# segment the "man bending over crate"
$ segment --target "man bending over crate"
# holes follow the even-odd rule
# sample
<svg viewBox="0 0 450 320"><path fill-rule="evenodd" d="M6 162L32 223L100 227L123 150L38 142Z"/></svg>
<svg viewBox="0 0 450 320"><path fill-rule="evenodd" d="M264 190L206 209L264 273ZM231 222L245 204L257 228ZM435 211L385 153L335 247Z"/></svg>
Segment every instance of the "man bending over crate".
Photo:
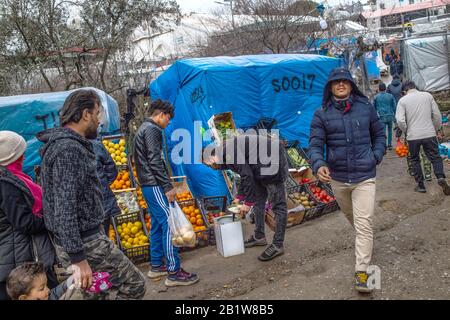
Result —
<svg viewBox="0 0 450 320"><path fill-rule="evenodd" d="M138 179L151 216L152 225L150 234L151 260L151 268L147 276L154 279L168 274L165 285L170 286L191 285L199 281L199 277L194 273L188 273L181 268L178 249L172 245L170 230L168 223L169 211L169 203L175 202L176 190L171 183L162 154L163 148L163 130L167 127L174 115L174 109L171 103L159 100L152 101L149 112L150 118L145 120L138 130L134 139L134 154Z"/></svg>
<svg viewBox="0 0 450 320"><path fill-rule="evenodd" d="M367 284L368 277L367 270L371 260L373 245L373 221L376 186L375 182L376 174L376 166L381 163L385 151L386 141L383 125L380 120L374 107L356 85L349 71L343 68L335 68L330 74L324 90L322 107L315 112L311 125L309 152L313 170L321 181L327 183L331 182L333 192L341 209L356 231L355 252L356 256L355 277L355 289L361 292L371 292ZM326 160L323 152L326 145Z"/></svg>
<svg viewBox="0 0 450 320"><path fill-rule="evenodd" d="M244 134L227 140L220 146L210 145L203 150L203 163L216 170L231 170L240 175L241 181L235 201L245 201L240 210L243 219L253 206L255 218L255 234L243 243L246 248L267 245L265 234L265 206L269 193L272 199L272 209L275 215L276 223L275 232L272 245L271 243L257 259L267 261L284 254L284 239L287 220L287 208L284 183L288 175L288 166L283 147L278 138L271 138L264 135Z"/></svg>
<svg viewBox="0 0 450 320"><path fill-rule="evenodd" d="M102 107L100 97L92 90L77 90L69 95L65 101L59 115L61 128L54 128L38 133L38 139L45 144L41 149L42 169L41 173L43 192L44 221L47 229L55 235L55 247L58 258L64 266L74 265L79 268L81 277L81 286L86 289L91 287L93 280L93 272L107 272L111 275L110 279L114 289L119 290L115 299L142 299L146 291L145 278L136 266L109 240L104 231L103 225L105 214L102 204L102 187L97 174L97 167L93 144L87 139L95 139L102 114Z"/></svg>

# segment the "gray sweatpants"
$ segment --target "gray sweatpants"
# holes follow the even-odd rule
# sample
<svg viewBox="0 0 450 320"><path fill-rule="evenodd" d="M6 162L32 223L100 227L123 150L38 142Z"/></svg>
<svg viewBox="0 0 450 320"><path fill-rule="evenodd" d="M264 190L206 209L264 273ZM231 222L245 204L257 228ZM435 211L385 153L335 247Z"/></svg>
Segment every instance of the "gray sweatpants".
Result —
<svg viewBox="0 0 450 320"><path fill-rule="evenodd" d="M255 217L255 238L258 239L265 238L265 204L268 199L272 204L272 210L274 213L276 222L275 233L273 239L273 244L280 248L284 247L283 246L287 221L287 208L284 183L270 185L264 186L260 184L256 184L257 188L256 192L257 198L253 209Z"/></svg>

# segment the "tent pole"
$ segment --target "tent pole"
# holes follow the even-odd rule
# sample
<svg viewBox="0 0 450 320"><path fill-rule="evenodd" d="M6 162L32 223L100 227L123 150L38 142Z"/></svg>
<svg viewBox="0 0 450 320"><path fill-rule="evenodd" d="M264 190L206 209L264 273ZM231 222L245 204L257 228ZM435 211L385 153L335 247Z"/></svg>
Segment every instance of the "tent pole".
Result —
<svg viewBox="0 0 450 320"><path fill-rule="evenodd" d="M450 52L449 41L448 39L450 35L449 33L448 33L444 34L444 35L446 47L447 59L448 72L449 86L450 84Z"/></svg>

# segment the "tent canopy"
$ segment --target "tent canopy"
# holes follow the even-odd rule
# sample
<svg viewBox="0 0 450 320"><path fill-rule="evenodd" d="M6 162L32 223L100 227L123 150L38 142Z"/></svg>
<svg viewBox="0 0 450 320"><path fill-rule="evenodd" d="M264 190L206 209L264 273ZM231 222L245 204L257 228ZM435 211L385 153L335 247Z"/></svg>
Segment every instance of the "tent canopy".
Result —
<svg viewBox="0 0 450 320"><path fill-rule="evenodd" d="M443 34L434 36L412 39L408 39L404 41L404 46L405 56L404 58L406 71L410 79L414 81L417 86L422 90L434 92L435 91L450 89L450 85L449 62L448 57L450 54L446 43L450 41L450 35Z"/></svg>
<svg viewBox="0 0 450 320"><path fill-rule="evenodd" d="M191 162L200 158L201 145L194 148L194 133L197 137L203 129L208 129L207 121L215 114L231 111L237 127L242 128L250 127L263 117L275 119L281 135L288 140L298 140L303 147L308 146L310 122L316 109L320 107L325 83L329 73L332 69L341 65L340 59L314 55L280 54L282 55L262 55L231 57L199 58L178 61L150 85L152 99L169 100L175 107L175 117L166 131L168 149L174 175L186 175L192 191L198 196L226 195L228 192L221 172L214 171L200 164L184 163L174 166L174 161L179 155L171 153L179 141L171 141L173 131L182 128L191 132ZM196 127L193 121L199 121Z"/></svg>
<svg viewBox="0 0 450 320"><path fill-rule="evenodd" d="M43 144L36 139L36 134L42 130L59 126L59 120L58 113L68 95L75 90L70 91L58 92L14 96L0 97L0 130L6 130L13 131L23 136L27 143L27 150L25 154L24 171L29 175L34 176L34 166L40 164L41 160L39 153L39 148ZM113 98L102 91L94 88L84 88L95 90L99 96L104 109L104 114L102 122L102 134L114 134L119 132L120 128L120 116L117 102Z"/></svg>

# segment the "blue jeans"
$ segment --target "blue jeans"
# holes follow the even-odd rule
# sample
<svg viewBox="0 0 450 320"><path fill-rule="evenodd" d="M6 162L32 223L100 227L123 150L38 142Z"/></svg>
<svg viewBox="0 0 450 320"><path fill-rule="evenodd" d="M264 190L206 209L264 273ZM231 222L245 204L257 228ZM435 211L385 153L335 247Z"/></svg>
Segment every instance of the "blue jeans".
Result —
<svg viewBox="0 0 450 320"><path fill-rule="evenodd" d="M387 140L387 147L392 147L392 140L393 124L391 120L390 122L386 122L384 123L385 127L385 132L387 129L387 136L386 134Z"/></svg>
<svg viewBox="0 0 450 320"><path fill-rule="evenodd" d="M168 272L177 272L180 268L180 259L178 249L172 245L170 229L168 225L169 209L168 201L162 188L158 186L142 186L142 192L148 207L148 211L151 217L150 248L151 250L150 257L151 266L159 266L163 264L163 258L165 258Z"/></svg>

